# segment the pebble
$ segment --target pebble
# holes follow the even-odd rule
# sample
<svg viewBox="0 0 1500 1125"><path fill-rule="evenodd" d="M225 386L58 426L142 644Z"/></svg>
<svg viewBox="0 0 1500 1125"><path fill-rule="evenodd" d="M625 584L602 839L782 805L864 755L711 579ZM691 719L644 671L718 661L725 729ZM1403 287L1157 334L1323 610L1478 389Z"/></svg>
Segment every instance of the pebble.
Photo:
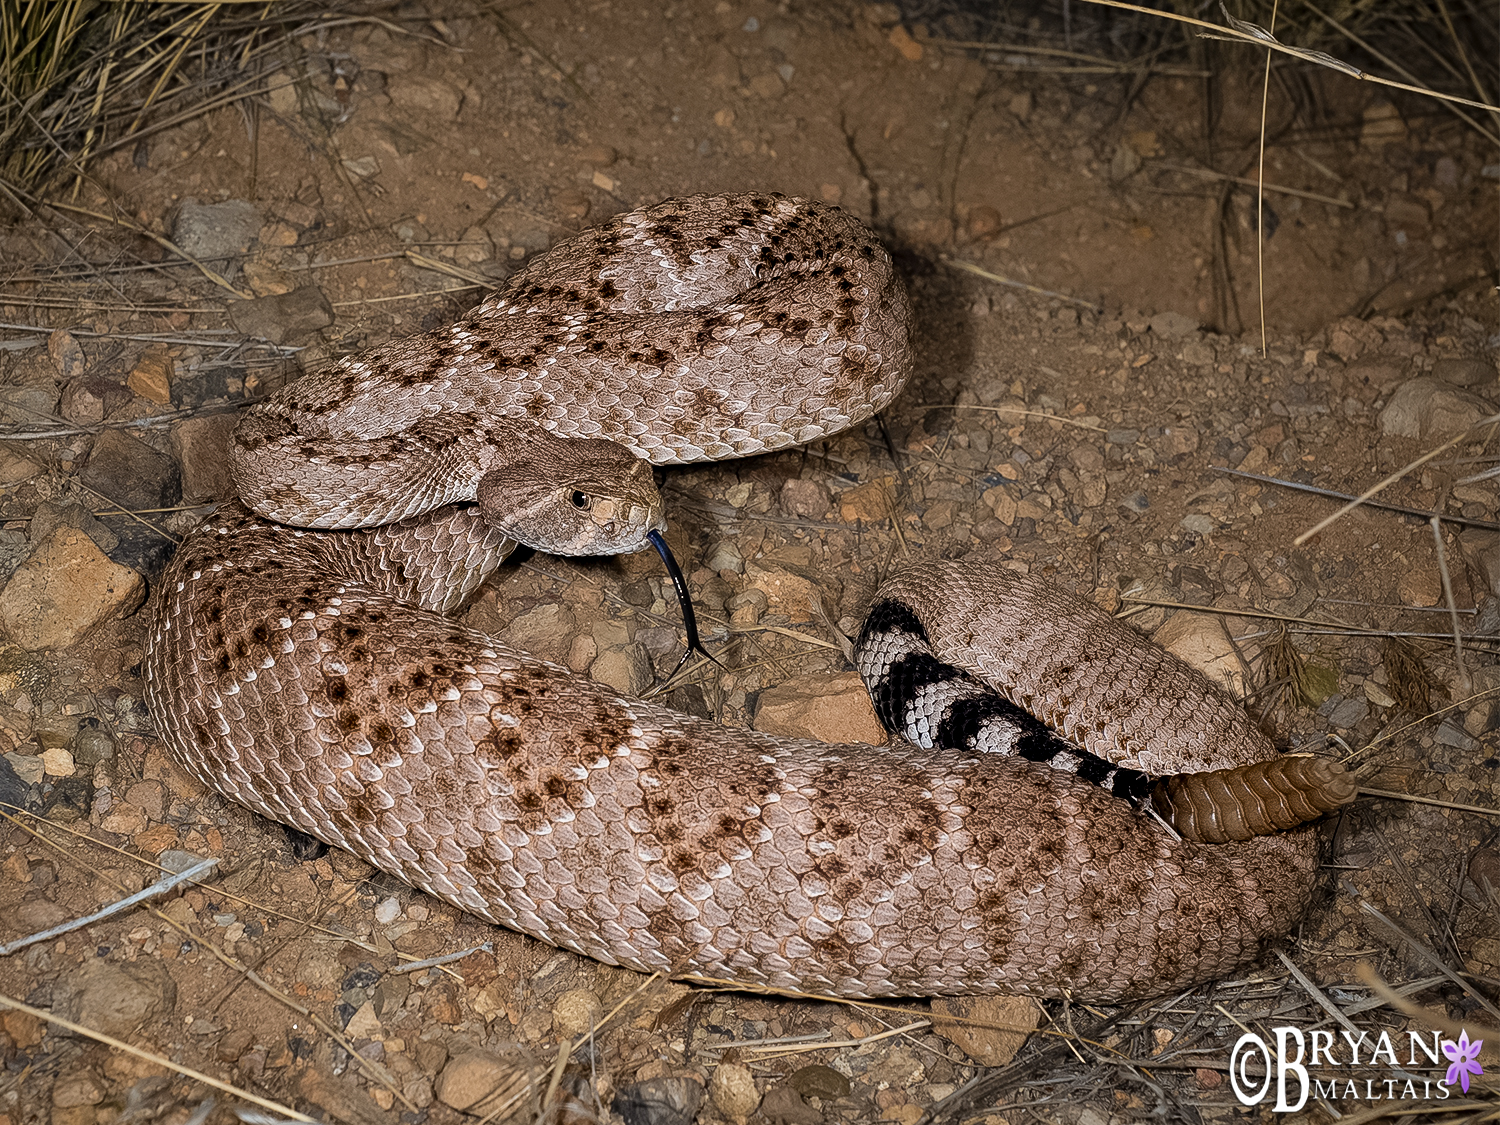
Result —
<svg viewBox="0 0 1500 1125"><path fill-rule="evenodd" d="M796 1090L787 1085L777 1085L769 1089L764 1096L760 1108L761 1116L775 1125L823 1125L825 1117L806 1103Z"/></svg>
<svg viewBox="0 0 1500 1125"><path fill-rule="evenodd" d="M230 200L214 204L202 204L187 199L181 204L173 225L173 241L181 250L219 272L232 282L239 269L238 261L222 261L244 254L253 244L262 225L262 219L254 205L244 200Z"/></svg>
<svg viewBox="0 0 1500 1125"><path fill-rule="evenodd" d="M1475 357L1465 358L1445 358L1434 361L1431 372L1432 377L1458 387L1482 386L1497 383L1497 371L1495 363L1489 360Z"/></svg>
<svg viewBox="0 0 1500 1125"><path fill-rule="evenodd" d="M971 208L965 226L970 237L977 240L990 238L999 234L1003 225L1002 217L999 211L993 206L982 204Z"/></svg>
<svg viewBox="0 0 1500 1125"><path fill-rule="evenodd" d="M614 1099L611 1108L623 1118L628 1125L692 1125L706 1096L703 1086L692 1078L683 1076L664 1076L632 1084L619 1090Z"/></svg>
<svg viewBox="0 0 1500 1125"><path fill-rule="evenodd" d="M817 481L795 477L784 484L780 493L781 506L789 516L809 520L821 520L828 514L830 507L830 493L826 486Z"/></svg>
<svg viewBox="0 0 1500 1125"><path fill-rule="evenodd" d="M448 121L458 116L463 100L463 93L449 83L417 73L388 75L386 90L393 104L402 109L414 110L442 121Z"/></svg>
<svg viewBox="0 0 1500 1125"><path fill-rule="evenodd" d="M82 482L108 500L127 509L142 510L172 507L181 497L180 476L176 461L118 429L107 429L95 439L88 461L81 474Z"/></svg>
<svg viewBox="0 0 1500 1125"><path fill-rule="evenodd" d="M78 972L69 977L72 987L54 1009L77 1023L115 1037L128 1037L146 1022L171 1013L175 1006L177 995L176 985L165 964L158 960L143 958L133 962L112 963L99 959L87 960Z"/></svg>
<svg viewBox="0 0 1500 1125"><path fill-rule="evenodd" d="M162 406L171 406L171 385L175 366L167 347L153 347L145 350L138 358L127 379L128 389L141 397Z"/></svg>
<svg viewBox="0 0 1500 1125"><path fill-rule="evenodd" d="M786 1079L786 1084L803 1097L815 1096L823 1100L835 1100L849 1095L852 1088L848 1077L831 1067L820 1064L811 1064L794 1070Z"/></svg>
<svg viewBox="0 0 1500 1125"><path fill-rule="evenodd" d="M559 662L565 659L571 643L569 638L576 626L575 616L566 608L551 602L539 605L533 609L514 618L497 634L505 641L525 651L543 659Z"/></svg>
<svg viewBox="0 0 1500 1125"><path fill-rule="evenodd" d="M228 455L231 435L238 417L230 413L184 418L173 423L170 434L172 452L181 469L182 499L190 505L225 499L235 494Z"/></svg>
<svg viewBox="0 0 1500 1125"><path fill-rule="evenodd" d="M1167 311L1153 315L1148 324L1153 334L1170 339L1179 339L1192 336L1198 332L1200 326L1197 318L1173 311Z"/></svg>
<svg viewBox="0 0 1500 1125"><path fill-rule="evenodd" d="M1443 596L1440 571L1435 565L1417 564L1404 569L1398 578L1397 585L1397 594L1403 604L1419 607L1432 607L1438 605Z"/></svg>
<svg viewBox="0 0 1500 1125"><path fill-rule="evenodd" d="M1427 439L1442 439L1457 435L1497 412L1493 404L1476 394L1431 377L1422 377L1410 380L1399 387L1378 417L1382 432L1390 436Z"/></svg>
<svg viewBox="0 0 1500 1125"><path fill-rule="evenodd" d="M12 751L3 756L6 763L22 783L29 786L41 782L45 775L45 767L41 757L36 755L27 755Z"/></svg>
<svg viewBox="0 0 1500 1125"><path fill-rule="evenodd" d="M37 654L16 646L0 646L0 694L8 700L14 700L13 692L20 692L34 699L40 699L49 685L51 677L45 660Z"/></svg>
<svg viewBox="0 0 1500 1125"><path fill-rule="evenodd" d="M400 901L394 897L388 897L376 905L374 912L374 917L376 922L381 925L390 925L400 916L402 908Z"/></svg>
<svg viewBox="0 0 1500 1125"><path fill-rule="evenodd" d="M534 1065L529 1053L518 1045L504 1045L500 1050L474 1049L458 1054L449 1060L439 1076L434 1091L437 1099L450 1108L482 1117L499 1109L523 1091L530 1082L530 1073Z"/></svg>
<svg viewBox="0 0 1500 1125"><path fill-rule="evenodd" d="M735 574L743 573L745 562L743 555L736 544L729 540L720 540L710 551L706 563L707 568L718 573L728 572Z"/></svg>
<svg viewBox="0 0 1500 1125"><path fill-rule="evenodd" d="M375 1012L373 1001L367 1000L358 1007L345 1026L346 1034L352 1039L372 1039L382 1032L381 1022Z"/></svg>
<svg viewBox="0 0 1500 1125"><path fill-rule="evenodd" d="M83 377L71 380L64 386L58 408L64 418L78 425L96 425L130 403L131 393L127 387L111 380L94 377Z"/></svg>
<svg viewBox="0 0 1500 1125"><path fill-rule="evenodd" d="M1154 638L1158 644L1204 674L1210 681L1238 696L1244 693L1244 673L1239 658L1221 618L1205 614L1178 611L1154 632Z"/></svg>
<svg viewBox="0 0 1500 1125"><path fill-rule="evenodd" d="M933 1030L938 1036L951 1042L977 1063L991 1067L1008 1065L1031 1032L1038 1026L1040 1007L1028 997L983 996L935 999L932 1003L933 1016L949 1015L961 1018L952 1022L934 1018Z"/></svg>
<svg viewBox="0 0 1500 1125"><path fill-rule="evenodd" d="M716 1108L727 1117L736 1121L744 1121L757 1109L762 1099L749 1068L739 1063L723 1062L716 1067L709 1081L709 1092Z"/></svg>
<svg viewBox="0 0 1500 1125"><path fill-rule="evenodd" d="M581 1037L590 1031L605 1011L600 997L590 989L580 988L566 991L555 1002L552 1015L553 1031L559 1035L571 1038Z"/></svg>
<svg viewBox="0 0 1500 1125"><path fill-rule="evenodd" d="M1344 698L1326 714L1330 725L1341 730L1351 730L1368 715L1370 707L1367 700L1358 698Z"/></svg>
<svg viewBox="0 0 1500 1125"><path fill-rule="evenodd" d="M142 603L146 584L136 571L110 561L83 531L66 527L55 530L11 576L0 593L0 624L8 635L26 649L64 648L82 639L108 620L129 614Z"/></svg>
<svg viewBox="0 0 1500 1125"><path fill-rule="evenodd" d="M636 696L642 695L652 684L654 677L650 660L639 646L632 644L611 646L601 651L589 666L589 676L597 682L604 684L625 695Z"/></svg>
<svg viewBox="0 0 1500 1125"><path fill-rule="evenodd" d="M45 774L52 777L71 777L76 771L76 766L74 758L71 752L63 748L50 748L43 751L40 756Z"/></svg>
<svg viewBox="0 0 1500 1125"><path fill-rule="evenodd" d="M320 288L313 285L306 285L289 292L229 303L228 314L235 330L246 336L265 340L275 344L297 345L307 342L321 329L333 325L335 317L332 306Z"/></svg>
<svg viewBox="0 0 1500 1125"><path fill-rule="evenodd" d="M766 733L795 737L805 737L833 743L859 742L874 745L885 744L887 736L877 717L862 681L856 672L812 674L768 688L760 693L753 724L754 729Z"/></svg>
<svg viewBox="0 0 1500 1125"><path fill-rule="evenodd" d="M52 1095L52 1106L59 1108L68 1108L98 1105L103 1100L105 1092L104 1084L100 1077L90 1070L84 1069L60 1075L53 1086Z"/></svg>
<svg viewBox="0 0 1500 1125"><path fill-rule="evenodd" d="M96 727L90 727L79 731L73 747L74 756L78 764L85 767L91 767L114 757L116 750L115 742L105 731Z"/></svg>

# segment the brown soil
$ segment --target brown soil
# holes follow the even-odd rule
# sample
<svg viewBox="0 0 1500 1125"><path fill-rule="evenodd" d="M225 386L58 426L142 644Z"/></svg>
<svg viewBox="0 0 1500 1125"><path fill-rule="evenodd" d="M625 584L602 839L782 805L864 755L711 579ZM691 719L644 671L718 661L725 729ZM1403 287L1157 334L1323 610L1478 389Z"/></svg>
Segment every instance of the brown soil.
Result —
<svg viewBox="0 0 1500 1125"><path fill-rule="evenodd" d="M1369 630L1443 633L1439 560L1427 521L1363 509L1296 547L1331 501L1225 472L1228 468L1357 493L1437 443L1386 436L1378 418L1396 387L1452 358L1487 363L1476 393L1495 395L1495 155L1433 102L1398 102L1330 71L1282 67L1267 109L1264 352L1258 332L1254 191L1262 61L1236 48L1206 51L1216 82L1165 73L1133 87L1129 77L1026 75L1006 60L911 37L887 6L564 1L497 12L453 4L440 19L331 22L305 37L253 116L222 110L99 161L71 203L167 234L183 201L252 200L264 222L241 281L259 293L315 283L337 314L300 355L303 364L442 323L478 298L464 278L499 279L531 254L612 213L682 193L758 189L833 200L874 223L909 276L922 334L916 378L883 421L804 451L664 474L675 545L708 621L746 627L717 652L730 669L670 695L675 704L745 726L766 687L844 668L829 623L850 629L879 574L906 555L996 553L1093 596L1148 630L1189 617L1155 603L1216 607L1241 655L1228 652L1215 616L1202 634L1236 673L1276 639L1272 615L1348 623L1348 634L1291 628L1317 707L1263 692L1283 742L1348 758L1370 787L1494 809L1499 761L1487 703L1465 701L1450 645L1420 639L1403 673ZM1240 1111L1227 1081L1227 1053L1245 1025L1311 1027L1328 1015L1274 955L1236 980L1120 1015L1049 1003L1041 1019L1075 1044L1033 1036L1019 1072L995 1079L1001 1048L926 1029L869 1038L931 1017L927 1003L846 1006L657 984L486 926L336 853L303 863L279 828L203 791L168 762L143 715L139 663L147 623L136 613L43 660L49 686L11 677L0 697L0 749L28 755L102 729L116 756L41 787L42 814L0 824L0 941L88 912L156 878L155 857L174 848L220 859L218 875L182 895L0 959L0 994L63 1014L89 963L165 965L176 999L119 1035L145 1050L315 1116L351 1122L469 1120L433 1093L465 1052L519 1043L543 1083L583 1012L624 1008L572 1056L555 1102L578 1120L607 1119L615 1094L650 1079L704 1082L743 1063L768 1101L752 1120L914 1121L975 1079L989 1084L937 1112L994 1121L1225 1120ZM1408 1017L1363 1001L1362 964L1395 983L1431 977L1411 998L1451 1020L1496 1024L1500 915L1465 871L1493 861L1495 819L1437 805L1363 799L1331 831L1327 891L1283 952L1371 1038ZM221 353L204 334L228 329L226 294L168 251L60 208L15 221L3 239L5 325L72 328L94 375L121 382L161 348L175 364L171 407L137 395L111 419L207 411L262 392L283 374L264 349ZM610 645L641 645L660 680L675 664L681 635L654 560L536 560L505 568L470 610L469 621L578 668ZM211 1092L198 1082L12 1012L0 1016L0 1124L186 1120ZM1493 483L1456 484L1493 453L1480 439L1432 460L1382 495L1388 502L1483 522L1497 519ZM5 533L20 532L41 500L102 504L77 483L93 437L62 433L16 446L42 470L4 486ZM1493 615L1484 567L1495 545L1444 537L1458 607ZM6 351L3 390L63 383L45 349ZM1425 719L1406 691L1423 670L1452 693ZM820 1035L832 1046L775 1055L732 1043ZM400 961L493 945L430 972L392 973ZM126 545L154 579L166 540ZM729 1120L732 1096L718 1088L696 1119ZM1470 641L1469 669L1490 663L1492 642ZM179 512L158 525L178 536L200 517ZM166 424L133 432L166 453ZM233 1095L206 1118L230 1122Z"/></svg>

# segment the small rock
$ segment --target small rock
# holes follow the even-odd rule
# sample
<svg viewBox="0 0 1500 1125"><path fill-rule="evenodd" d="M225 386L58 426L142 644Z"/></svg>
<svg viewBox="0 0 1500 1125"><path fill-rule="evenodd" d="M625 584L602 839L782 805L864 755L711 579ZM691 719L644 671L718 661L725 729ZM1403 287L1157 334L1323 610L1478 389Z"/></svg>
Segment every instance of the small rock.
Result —
<svg viewBox="0 0 1500 1125"><path fill-rule="evenodd" d="M786 1084L803 1097L815 1097L827 1101L849 1096L852 1089L849 1079L837 1070L821 1064L812 1064L800 1068L787 1077Z"/></svg>
<svg viewBox="0 0 1500 1125"><path fill-rule="evenodd" d="M1004 1066L1010 1062L1030 1034L1038 1025L1040 1010L1036 1002L1026 997L982 996L983 997L935 999L932 1003L935 1034L953 1043L974 1061L984 1066ZM940 1020L942 1014L962 1018L954 1021Z"/></svg>
<svg viewBox="0 0 1500 1125"><path fill-rule="evenodd" d="M127 509L140 510L164 508L174 506L181 497L180 475L175 461L118 429L107 429L95 439L88 461L81 475L83 483L109 500Z"/></svg>
<svg viewBox="0 0 1500 1125"><path fill-rule="evenodd" d="M565 220L573 222L581 222L587 215L592 204L587 196L575 189L568 188L556 191L552 197L552 203Z"/></svg>
<svg viewBox="0 0 1500 1125"><path fill-rule="evenodd" d="M94 377L85 377L71 380L64 386L58 409L65 419L79 425L95 425L130 403L131 395L128 388L112 380Z"/></svg>
<svg viewBox="0 0 1500 1125"><path fill-rule="evenodd" d="M994 207L987 205L979 205L971 208L965 225L969 236L975 240L992 238L1001 231L1003 225L1001 213Z"/></svg>
<svg viewBox="0 0 1500 1125"><path fill-rule="evenodd" d="M73 754L64 748L50 748L43 751L41 758L45 775L53 777L72 777L76 771L76 766Z"/></svg>
<svg viewBox="0 0 1500 1125"><path fill-rule="evenodd" d="M278 268L265 261L254 259L246 262L243 268L246 283L255 297L279 296L292 291L296 286L295 276ZM275 244L279 240L275 234L270 235L263 229L260 240L264 244ZM291 244L295 243L297 236L295 231L284 223L277 226L291 233Z"/></svg>
<svg viewBox="0 0 1500 1125"><path fill-rule="evenodd" d="M119 537L97 518L82 504L76 501L65 503L56 503L45 501L38 505L28 528L31 543L39 544L60 527L70 527L84 532L102 552L108 554L119 546Z"/></svg>
<svg viewBox="0 0 1500 1125"><path fill-rule="evenodd" d="M171 1013L175 1006L177 993L175 982L162 961L142 958L134 962L112 963L97 959L87 960L79 971L71 976L73 986L56 1009L74 1022L115 1037L128 1037L145 1022Z"/></svg>
<svg viewBox="0 0 1500 1125"><path fill-rule="evenodd" d="M1487 897L1500 892L1500 852L1492 848L1478 848L1472 855L1467 868L1468 876Z"/></svg>
<svg viewBox="0 0 1500 1125"><path fill-rule="evenodd" d="M458 115L463 99L462 93L449 83L417 73L387 76L387 92L393 104L403 109L414 110L442 121L450 121Z"/></svg>
<svg viewBox="0 0 1500 1125"><path fill-rule="evenodd" d="M1197 535L1204 536L1211 534L1218 528L1218 522L1210 516L1200 513L1191 513L1180 520L1180 526L1185 530Z"/></svg>
<svg viewBox="0 0 1500 1125"><path fill-rule="evenodd" d="M618 158L618 153L614 148L603 144L594 144L586 147L580 152L580 157L583 162L597 168L605 168L613 165Z"/></svg>
<svg viewBox="0 0 1500 1125"><path fill-rule="evenodd" d="M464 231L458 244L454 249L455 260L461 264L472 265L487 261L494 256L494 248L488 235L481 227L471 226Z"/></svg>
<svg viewBox="0 0 1500 1125"><path fill-rule="evenodd" d="M795 1089L791 1088L789 1078L788 1085L775 1085L767 1091L760 1105L761 1116L774 1125L823 1125L825 1119L821 1113L807 1104Z"/></svg>
<svg viewBox="0 0 1500 1125"><path fill-rule="evenodd" d="M26 649L63 648L83 638L106 621L132 612L144 599L144 581L135 570L111 562L83 532L72 528L59 528L13 573L0 594L0 624L11 638Z"/></svg>
<svg viewBox="0 0 1500 1125"><path fill-rule="evenodd" d="M1381 98L1372 102L1364 111L1360 137L1360 146L1374 150L1402 140L1407 136L1407 128L1397 108L1388 100Z"/></svg>
<svg viewBox="0 0 1500 1125"><path fill-rule="evenodd" d="M718 542L712 549L706 562L708 568L716 572L728 571L735 574L743 573L745 563L743 555L734 542L726 539Z"/></svg>
<svg viewBox="0 0 1500 1125"><path fill-rule="evenodd" d="M1188 612L1177 612L1156 630L1153 639L1164 648L1204 674L1212 682L1227 689L1232 695L1241 696L1245 690L1244 673L1237 654L1221 619L1215 616Z"/></svg>
<svg viewBox="0 0 1500 1125"><path fill-rule="evenodd" d="M261 297L247 301L231 301L227 312L235 330L247 336L262 339L275 344L299 344L307 341L319 330L333 324L335 318L333 310L322 290L315 285L306 285L284 294Z"/></svg>
<svg viewBox="0 0 1500 1125"><path fill-rule="evenodd" d="M196 865L203 862L204 857L189 851L178 849L169 849L161 852L157 859L158 864L166 870L172 873L179 873L189 870Z"/></svg>
<svg viewBox="0 0 1500 1125"><path fill-rule="evenodd" d="M611 646L602 650L589 667L590 677L625 695L639 696L649 688L654 679L650 659L639 646L633 644Z"/></svg>
<svg viewBox="0 0 1500 1125"><path fill-rule="evenodd" d="M22 754L16 750L3 755L6 765L23 787L40 783L45 775L45 769L40 756ZM23 804L19 799L10 803Z"/></svg>
<svg viewBox="0 0 1500 1125"><path fill-rule="evenodd" d="M924 50L923 45L915 40L903 25L898 24L887 33L889 41L905 59L911 62L921 61Z"/></svg>
<svg viewBox="0 0 1500 1125"><path fill-rule="evenodd" d="M77 763L81 766L90 768L102 762L113 758L116 751L114 740L103 730L98 728L81 729L75 741L74 754Z"/></svg>
<svg viewBox="0 0 1500 1125"><path fill-rule="evenodd" d="M777 685L760 693L753 728L766 733L796 737L806 737L833 743L855 742L876 745L885 744L887 736L857 672L815 674Z"/></svg>
<svg viewBox="0 0 1500 1125"><path fill-rule="evenodd" d="M1400 574L1397 584L1397 593L1403 604L1419 607L1429 607L1436 606L1442 598L1441 575L1436 565L1412 565Z"/></svg>
<svg viewBox="0 0 1500 1125"><path fill-rule="evenodd" d="M1197 318L1174 311L1165 311L1150 317L1149 326L1153 334L1169 339L1178 339L1190 337L1199 331L1199 322Z"/></svg>
<svg viewBox="0 0 1500 1125"><path fill-rule="evenodd" d="M228 455L237 415L230 413L184 418L173 423L170 432L171 449L181 469L182 495L185 502L194 504L227 499L236 495Z"/></svg>
<svg viewBox="0 0 1500 1125"><path fill-rule="evenodd" d="M434 1091L438 1100L450 1108L481 1116L494 1112L519 1096L518 1105L525 1100L525 1094L536 1065L530 1054L518 1045L505 1045L499 1050L475 1049L459 1054L448 1061L436 1083Z"/></svg>
<svg viewBox="0 0 1500 1125"><path fill-rule="evenodd" d="M615 1096L611 1108L623 1118L627 1125L692 1125L705 1098L704 1087L690 1077L668 1076L646 1080L624 1087Z"/></svg>
<svg viewBox="0 0 1500 1125"><path fill-rule="evenodd" d="M329 1118L351 1125L389 1125L390 1117L382 1111L378 1102L356 1084L353 1074L347 1073L337 1077L329 1071L326 1062L322 1066L314 1065L302 1073L297 1082L297 1093L324 1111Z"/></svg>
<svg viewBox="0 0 1500 1125"><path fill-rule="evenodd" d="M42 470L42 466L22 455L11 450L0 450L0 487L18 484L37 476Z"/></svg>
<svg viewBox="0 0 1500 1125"><path fill-rule="evenodd" d="M49 334L47 347L49 357L59 375L65 380L79 379L84 374L87 364L86 356L76 338L65 329L56 329Z"/></svg>
<svg viewBox="0 0 1500 1125"><path fill-rule="evenodd" d="M830 507L830 495L828 490L821 482L800 478L787 480L780 492L781 507L789 516L809 520L820 520L827 515Z"/></svg>
<svg viewBox="0 0 1500 1125"><path fill-rule="evenodd" d="M733 1120L743 1121L755 1112L762 1099L749 1068L739 1063L722 1062L715 1069L709 1081L709 1092L714 1104L721 1113Z"/></svg>
<svg viewBox="0 0 1500 1125"><path fill-rule="evenodd" d="M786 84L778 73L771 72L755 76L748 84L751 93L762 98L772 99L781 97L785 93Z"/></svg>
<svg viewBox="0 0 1500 1125"><path fill-rule="evenodd" d="M1345 698L1335 706L1327 716L1330 725L1341 730L1348 730L1353 728L1369 714L1369 703L1363 698Z"/></svg>
<svg viewBox="0 0 1500 1125"><path fill-rule="evenodd" d="M1434 361L1431 376L1458 387L1484 386L1494 384L1497 378L1496 366L1493 362L1479 358L1447 358Z"/></svg>
<svg viewBox="0 0 1500 1125"><path fill-rule="evenodd" d="M30 1014L13 1009L8 1009L0 1014L0 1026L20 1050L29 1050L42 1042L46 1026L42 1020Z"/></svg>
<svg viewBox="0 0 1500 1125"><path fill-rule="evenodd" d="M159 405L171 406L171 382L175 363L166 347L153 347L146 350L138 358L127 380L128 388L138 395Z"/></svg>
<svg viewBox="0 0 1500 1125"><path fill-rule="evenodd" d="M581 1037L590 1031L603 1013L604 1009L599 997L593 990L580 988L566 991L558 998L553 1008L553 1029L557 1034L573 1038Z"/></svg>
<svg viewBox="0 0 1500 1125"><path fill-rule="evenodd" d="M1392 436L1427 439L1452 437L1474 426L1484 419L1497 413L1495 406L1484 398L1435 378L1423 377L1410 380L1398 388L1378 418L1383 432Z"/></svg>
<svg viewBox="0 0 1500 1125"><path fill-rule="evenodd" d="M376 905L374 912L374 918L377 923L383 926L390 925L400 916L402 908L399 900L393 897L388 897Z"/></svg>
<svg viewBox="0 0 1500 1125"><path fill-rule="evenodd" d="M114 804L99 822L99 827L106 831L133 837L145 831L149 826L149 822L141 810L127 802L122 801Z"/></svg>
<svg viewBox="0 0 1500 1125"><path fill-rule="evenodd" d="M841 518L847 523L859 521L870 523L888 519L892 516L894 478L882 477L842 492L838 497Z"/></svg>
<svg viewBox="0 0 1500 1125"><path fill-rule="evenodd" d="M545 660L562 661L569 650L570 638L577 621L569 610L554 603L544 603L516 617L499 632L499 637L508 643Z"/></svg>
<svg viewBox="0 0 1500 1125"><path fill-rule="evenodd" d="M352 1039L373 1038L381 1033L382 1025L375 1012L373 1001L367 1000L352 1015L345 1027L346 1034Z"/></svg>
<svg viewBox="0 0 1500 1125"><path fill-rule="evenodd" d="M231 200L215 204L200 204L193 200L186 200L180 207L173 226L173 241L185 253L215 269L232 282L240 267L237 261L226 261L248 252L263 224L260 215L252 204L243 200Z"/></svg>
<svg viewBox="0 0 1500 1125"><path fill-rule="evenodd" d="M104 1098L105 1088L101 1078L89 1070L84 1069L59 1076L53 1087L52 1094L52 1104L58 1108L67 1108L98 1105Z"/></svg>
<svg viewBox="0 0 1500 1125"><path fill-rule="evenodd" d="M1329 351L1348 364L1360 356L1368 349L1380 347L1383 343L1382 333L1367 321L1354 317L1342 317L1329 328Z"/></svg>

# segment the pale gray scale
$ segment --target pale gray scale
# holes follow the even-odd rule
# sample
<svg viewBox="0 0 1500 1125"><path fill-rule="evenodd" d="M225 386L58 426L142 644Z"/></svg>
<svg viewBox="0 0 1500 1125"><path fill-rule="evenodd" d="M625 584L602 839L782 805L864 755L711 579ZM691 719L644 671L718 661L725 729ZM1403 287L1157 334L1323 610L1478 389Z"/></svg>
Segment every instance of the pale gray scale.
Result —
<svg viewBox="0 0 1500 1125"><path fill-rule="evenodd" d="M992 694L955 671L954 678L943 682L925 685L908 699L905 712L902 733L906 738L924 749L932 749L936 744L939 727L954 702L980 695ZM970 749L979 749L971 744Z"/></svg>

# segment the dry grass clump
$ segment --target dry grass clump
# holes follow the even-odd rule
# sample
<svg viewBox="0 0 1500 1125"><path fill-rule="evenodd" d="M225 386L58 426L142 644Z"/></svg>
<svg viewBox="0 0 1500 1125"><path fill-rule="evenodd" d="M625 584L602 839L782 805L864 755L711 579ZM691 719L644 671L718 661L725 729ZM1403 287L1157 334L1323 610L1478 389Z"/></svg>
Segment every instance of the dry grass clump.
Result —
<svg viewBox="0 0 1500 1125"><path fill-rule="evenodd" d="M266 76L279 66L274 50L322 8L301 0L259 3L99 3L95 0L8 0L0 5L0 177L27 193L58 177L81 177L89 159L259 90Z"/></svg>

